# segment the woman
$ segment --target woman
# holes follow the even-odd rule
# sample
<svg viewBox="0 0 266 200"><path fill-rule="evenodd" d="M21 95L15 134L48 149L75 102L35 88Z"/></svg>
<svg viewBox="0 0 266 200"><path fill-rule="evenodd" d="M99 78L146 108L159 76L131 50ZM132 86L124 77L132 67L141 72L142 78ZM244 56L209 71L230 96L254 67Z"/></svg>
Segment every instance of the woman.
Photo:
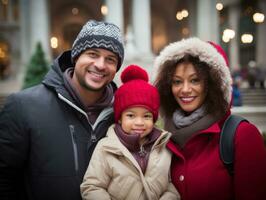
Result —
<svg viewBox="0 0 266 200"><path fill-rule="evenodd" d="M219 139L221 130L224 122L231 114L230 110L232 97L232 81L226 56L224 52L220 46L211 42L204 42L197 38L192 38L169 44L155 60L155 65L158 69L158 73L155 81L155 85L159 90L161 102L161 115L164 121L165 129L173 133L171 140L166 146L173 152L171 171L172 181L180 193L182 200L192 200L196 199L211 200L229 200L233 199L237 200L266 199L266 151L264 146L262 137L258 130L253 124L246 122L242 122L237 128L234 141L234 176L230 175L219 156Z"/></svg>

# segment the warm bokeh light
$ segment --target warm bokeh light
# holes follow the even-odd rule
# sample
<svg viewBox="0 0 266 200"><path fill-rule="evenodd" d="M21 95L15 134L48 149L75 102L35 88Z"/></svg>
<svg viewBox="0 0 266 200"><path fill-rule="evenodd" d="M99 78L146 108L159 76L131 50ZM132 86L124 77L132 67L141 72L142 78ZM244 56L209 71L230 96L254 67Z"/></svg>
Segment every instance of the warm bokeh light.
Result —
<svg viewBox="0 0 266 200"><path fill-rule="evenodd" d="M185 28L182 28L182 34L186 36L189 35L189 29L187 27L183 27Z"/></svg>
<svg viewBox="0 0 266 200"><path fill-rule="evenodd" d="M50 40L50 44L53 49L57 48L58 46L58 39L56 37L52 37Z"/></svg>
<svg viewBox="0 0 266 200"><path fill-rule="evenodd" d="M181 10L183 11L177 11L176 15L176 19L180 21L181 20L184 18L188 17L189 13L186 9Z"/></svg>
<svg viewBox="0 0 266 200"><path fill-rule="evenodd" d="M230 40L230 38L223 34L222 38L223 42L228 43Z"/></svg>
<svg viewBox="0 0 266 200"><path fill-rule="evenodd" d="M231 29L225 29L223 32L223 34L226 38L233 39L235 36L235 31Z"/></svg>
<svg viewBox="0 0 266 200"><path fill-rule="evenodd" d="M108 7L106 5L102 5L101 8L101 12L103 16L104 14L104 16L108 14Z"/></svg>
<svg viewBox="0 0 266 200"><path fill-rule="evenodd" d="M189 14L187 10L185 9L184 8L181 12L181 13L184 18L187 17L188 17Z"/></svg>
<svg viewBox="0 0 266 200"><path fill-rule="evenodd" d="M0 58L5 58L6 56L5 52L0 48Z"/></svg>
<svg viewBox="0 0 266 200"><path fill-rule="evenodd" d="M264 19L265 17L263 13L254 13L253 16L253 21L256 23L260 23L264 22Z"/></svg>
<svg viewBox="0 0 266 200"><path fill-rule="evenodd" d="M253 39L253 35L251 34L243 34L241 37L242 44L243 43L252 43Z"/></svg>
<svg viewBox="0 0 266 200"><path fill-rule="evenodd" d="M72 8L72 13L73 15L77 15L79 13L79 9L77 8Z"/></svg>
<svg viewBox="0 0 266 200"><path fill-rule="evenodd" d="M216 9L219 11L221 11L223 8L223 4L221 3L217 3L216 5Z"/></svg>
<svg viewBox="0 0 266 200"><path fill-rule="evenodd" d="M7 45L0 43L0 57L1 59L5 59L7 57L7 53L8 49Z"/></svg>
<svg viewBox="0 0 266 200"><path fill-rule="evenodd" d="M176 15L176 19L180 21L181 20L183 19L183 16L181 12L177 12Z"/></svg>

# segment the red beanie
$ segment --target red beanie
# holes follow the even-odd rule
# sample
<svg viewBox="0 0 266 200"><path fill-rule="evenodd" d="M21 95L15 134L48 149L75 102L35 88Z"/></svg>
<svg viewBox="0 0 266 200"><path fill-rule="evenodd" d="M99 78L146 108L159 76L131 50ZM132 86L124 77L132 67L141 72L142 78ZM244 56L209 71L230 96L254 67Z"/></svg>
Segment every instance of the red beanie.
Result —
<svg viewBox="0 0 266 200"><path fill-rule="evenodd" d="M143 69L136 65L129 65L121 74L121 80L123 84L122 86L118 88L116 92L115 91L114 108L115 122L118 122L121 116L121 113L126 109L133 106L141 106L147 109L152 112L154 121L156 121L158 117L159 103L160 105L159 94L155 87L148 83L149 80L147 72Z"/></svg>

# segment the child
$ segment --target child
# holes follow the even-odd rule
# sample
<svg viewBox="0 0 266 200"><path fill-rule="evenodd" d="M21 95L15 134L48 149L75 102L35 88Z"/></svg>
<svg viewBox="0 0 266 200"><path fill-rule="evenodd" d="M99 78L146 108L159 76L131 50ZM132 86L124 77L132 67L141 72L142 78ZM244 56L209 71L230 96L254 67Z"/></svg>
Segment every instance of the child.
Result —
<svg viewBox="0 0 266 200"><path fill-rule="evenodd" d="M107 133L107 137L103 138L97 145L82 183L81 188L82 198L87 200L91 199L104 200L102 199L152 200L163 199L167 200L176 199L180 199L178 193L170 181L169 175L169 171L171 159L171 154L165 147L170 137L170 133L155 128L154 125L158 117L159 101L159 95L157 89L148 83L148 73L141 68L135 65L130 65L121 73L122 86L118 88L115 94L114 106L115 124L110 127Z"/></svg>

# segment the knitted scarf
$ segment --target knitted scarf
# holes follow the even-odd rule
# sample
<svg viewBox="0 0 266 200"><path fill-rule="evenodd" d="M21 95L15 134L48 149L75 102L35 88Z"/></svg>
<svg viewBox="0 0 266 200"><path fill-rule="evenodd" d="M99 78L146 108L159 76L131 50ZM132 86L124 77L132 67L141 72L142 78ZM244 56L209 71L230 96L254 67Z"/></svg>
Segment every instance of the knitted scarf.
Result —
<svg viewBox="0 0 266 200"><path fill-rule="evenodd" d="M140 136L139 134L128 134L124 132L120 124L116 124L114 129L116 134L121 142L130 152L136 160L141 168L141 169L144 174L147 166L150 153L152 147L155 142L159 137L161 135L161 131L155 128L146 136L147 141L142 145L139 144L139 140Z"/></svg>
<svg viewBox="0 0 266 200"><path fill-rule="evenodd" d="M165 129L170 132L172 132L172 137L170 138L182 148L185 144L192 136L196 134L201 130L203 130L209 127L215 122L219 119L219 116L215 116L208 114L206 114L204 110L204 106L203 106L198 109L189 115L187 116L181 111L180 110L176 110L173 114L173 115L172 119L167 118L163 121L165 121Z"/></svg>

